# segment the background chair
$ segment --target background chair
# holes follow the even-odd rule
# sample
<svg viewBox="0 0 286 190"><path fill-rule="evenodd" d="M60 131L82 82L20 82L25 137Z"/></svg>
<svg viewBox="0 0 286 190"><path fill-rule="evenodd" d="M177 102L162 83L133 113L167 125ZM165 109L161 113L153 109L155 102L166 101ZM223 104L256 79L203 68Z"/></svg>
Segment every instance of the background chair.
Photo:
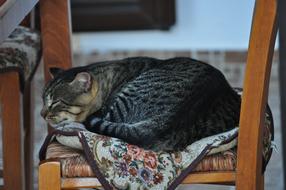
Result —
<svg viewBox="0 0 286 190"><path fill-rule="evenodd" d="M4 187L6 189L24 189L26 184L27 189L30 189L32 184L33 168L33 125L31 111L31 81L35 70L40 60L40 54L41 48L40 39L40 35L34 31L24 27L18 27L12 33L9 38L0 45L0 96L1 112L3 131L3 169ZM22 128L22 123L24 124L24 128Z"/></svg>
<svg viewBox="0 0 286 190"><path fill-rule="evenodd" d="M255 189L260 190L264 188L264 177L262 171L262 137L266 102L268 94L269 78L271 67L271 61L273 54L275 38L277 29L276 24L276 0L256 0L255 9L252 26L247 62L241 111L239 140L238 141L238 152L237 167L236 171L226 172L214 172L192 173L182 182L185 184L197 183L214 184L235 184L237 189L242 190L251 190ZM55 63L59 63L64 69L71 65L71 55L68 37L63 41L58 42L56 34L52 32L57 27L66 33L61 35L69 36L69 26L67 16L61 22L57 22L57 18L60 13L54 14L48 12L54 9L62 14L68 15L69 10L67 1L58 2L55 0L41 2L41 12L42 26L45 25L46 29L44 35L49 35L50 41L43 41L43 45L47 48L44 52L44 58L46 70L46 78L48 78L47 72L49 67ZM58 190L62 188L75 188L94 187L101 186L95 178L84 178L84 176L76 178L62 178L61 173L61 164L57 161L49 161L42 163L39 167L39 188L42 190L53 189ZM65 48L60 50L64 52L52 52L60 47ZM48 19L54 22L46 23ZM67 26L64 30L62 26Z"/></svg>

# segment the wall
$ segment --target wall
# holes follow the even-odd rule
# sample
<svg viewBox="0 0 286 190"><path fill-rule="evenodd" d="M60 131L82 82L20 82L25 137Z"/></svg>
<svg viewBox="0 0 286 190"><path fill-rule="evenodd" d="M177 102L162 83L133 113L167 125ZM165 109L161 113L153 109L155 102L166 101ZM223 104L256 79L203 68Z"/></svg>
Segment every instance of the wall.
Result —
<svg viewBox="0 0 286 190"><path fill-rule="evenodd" d="M252 10L254 6L254 0L176 0L177 22L169 31L154 31L156 30L142 31L112 32L106 32L84 33L74 35L75 49L86 53L95 51L126 50L189 50L212 49L220 50L229 49L239 50L247 48L248 41L251 23Z"/></svg>

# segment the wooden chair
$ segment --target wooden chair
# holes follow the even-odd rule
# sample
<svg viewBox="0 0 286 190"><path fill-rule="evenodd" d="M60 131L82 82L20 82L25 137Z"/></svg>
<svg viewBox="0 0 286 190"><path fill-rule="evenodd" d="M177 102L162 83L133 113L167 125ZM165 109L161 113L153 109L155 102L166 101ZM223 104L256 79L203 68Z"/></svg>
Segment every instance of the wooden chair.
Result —
<svg viewBox="0 0 286 190"><path fill-rule="evenodd" d="M237 167L236 171L218 172L190 173L187 178L183 181L183 184L220 184L235 185L238 190L260 190L264 189L264 176L262 172L262 137L265 111L268 92L269 80L276 33L277 29L276 24L276 0L256 0L249 46L244 84L244 90L242 100L238 146L238 152ZM68 2L65 0L60 1L54 0L46 1L42 0L41 3L42 14L41 12L42 23L46 29L42 31L44 36L47 35L48 41L43 41L46 73L47 75L47 67L56 63L66 68L71 65L70 41L67 36L69 36L68 11ZM98 187L100 184L96 178L61 178L61 166L59 161L47 161L39 165L39 190L45 190L52 189L54 190ZM66 36L57 42L58 34ZM57 32L61 29L63 33ZM53 50L60 50L58 53ZM65 16L63 19L60 15Z"/></svg>
<svg viewBox="0 0 286 190"><path fill-rule="evenodd" d="M20 98L21 94L20 89L18 71L11 71L11 72L0 73L0 100L2 111L1 117L2 115L3 137L3 168L4 172L1 170L1 177L3 176L5 187L8 187L12 189L21 189L24 185L24 170L22 161L24 160L22 141L23 143L22 137L20 121L20 112L19 108L21 108L20 103ZM17 183L14 182L17 181Z"/></svg>
<svg viewBox="0 0 286 190"><path fill-rule="evenodd" d="M24 189L32 189L33 167L33 127L31 107L31 81L35 70L40 60L40 38L37 33L26 28L18 27L15 32L11 33L17 38L12 37L0 44L1 63L2 65L0 69L0 95L1 117L3 133L3 169L0 173L4 180L4 189L13 189L17 190ZM20 64L8 65L13 62L21 62L26 65L23 69ZM35 54L28 59L30 50L32 50ZM30 40L27 44L23 41ZM22 59L20 60L16 61L16 59ZM16 50L19 50L18 54ZM22 122L24 127L22 128Z"/></svg>

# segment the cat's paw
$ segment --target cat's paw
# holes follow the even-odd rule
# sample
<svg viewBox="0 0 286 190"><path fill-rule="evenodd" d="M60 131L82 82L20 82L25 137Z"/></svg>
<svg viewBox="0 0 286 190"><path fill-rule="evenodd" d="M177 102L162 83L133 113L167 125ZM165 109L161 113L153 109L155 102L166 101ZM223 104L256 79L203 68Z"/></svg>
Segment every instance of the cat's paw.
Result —
<svg viewBox="0 0 286 190"><path fill-rule="evenodd" d="M53 126L54 129L59 131L68 132L73 132L86 131L86 129L84 125L80 123L74 122L69 122L65 121ZM73 148L78 149L82 149L82 146L79 140L78 136L68 136L60 134L56 134L55 138L60 144Z"/></svg>
<svg viewBox="0 0 286 190"><path fill-rule="evenodd" d="M103 123L103 119L96 117L92 118L90 121L90 125L91 127L95 127L99 126Z"/></svg>
<svg viewBox="0 0 286 190"><path fill-rule="evenodd" d="M74 122L67 122L65 121L53 126L54 129L62 131L69 131L67 132L76 131L86 131L86 129L84 125L80 123Z"/></svg>

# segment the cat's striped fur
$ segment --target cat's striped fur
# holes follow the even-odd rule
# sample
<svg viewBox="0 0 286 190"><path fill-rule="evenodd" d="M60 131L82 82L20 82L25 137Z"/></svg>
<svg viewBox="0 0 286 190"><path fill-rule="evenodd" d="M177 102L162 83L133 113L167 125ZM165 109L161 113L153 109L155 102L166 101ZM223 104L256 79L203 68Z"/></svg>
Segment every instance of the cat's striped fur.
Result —
<svg viewBox="0 0 286 190"><path fill-rule="evenodd" d="M228 130L238 125L240 108L240 97L230 86L221 72L210 65L188 58L176 58L164 60L142 57L138 57L120 60L97 63L60 72L46 87L43 94L44 106L42 114L50 123L58 123L64 120L80 122L84 122L89 131L122 139L128 143L135 144L147 149L158 150L177 150L185 147L198 139Z"/></svg>

